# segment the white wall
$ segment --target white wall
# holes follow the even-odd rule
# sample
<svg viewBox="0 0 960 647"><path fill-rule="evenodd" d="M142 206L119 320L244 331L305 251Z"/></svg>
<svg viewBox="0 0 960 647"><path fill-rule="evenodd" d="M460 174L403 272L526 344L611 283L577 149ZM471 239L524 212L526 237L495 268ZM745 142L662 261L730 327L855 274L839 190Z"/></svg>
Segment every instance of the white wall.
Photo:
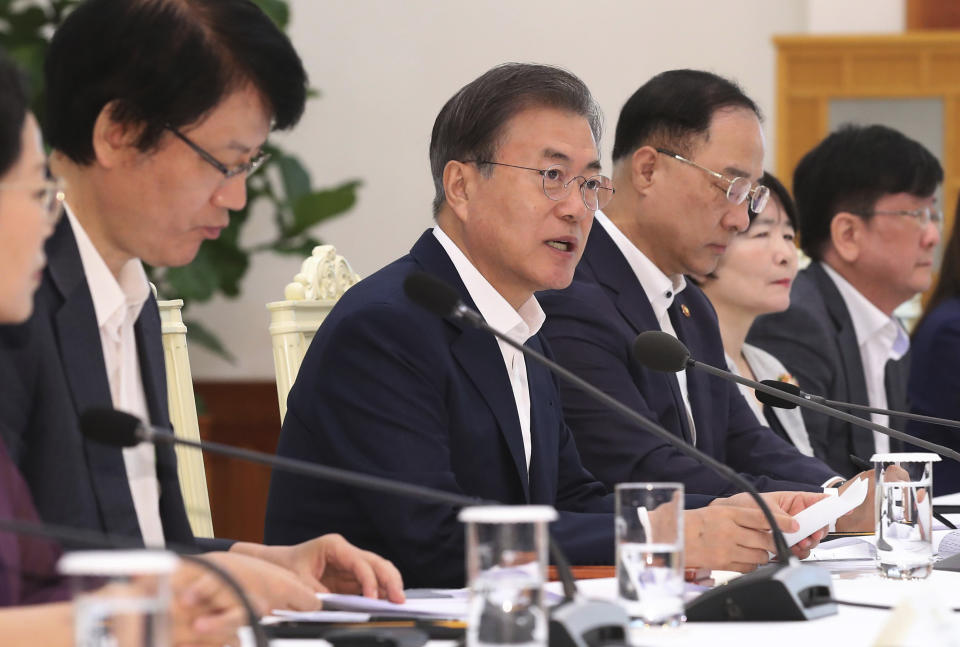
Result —
<svg viewBox="0 0 960 647"><path fill-rule="evenodd" d="M807 30L812 33L875 33L900 32L904 30L906 21L905 0L807 0Z"/></svg>
<svg viewBox="0 0 960 647"><path fill-rule="evenodd" d="M318 186L362 177L358 205L348 215L317 228L320 238L335 244L363 276L405 253L423 230L431 225L430 204L433 195L427 156L430 129L440 107L459 88L493 65L507 61L533 61L565 66L585 80L601 104L608 122L601 150L607 160L620 105L640 85L659 71L681 67L704 68L738 80L767 116L768 159L773 160L775 63L772 35L806 32L810 21L822 22L827 10L818 0L727 0L718 3L699 0L595 0L590 3L556 0L450 2L442 0L292 0L291 37L323 97L310 103L302 123L292 133L275 139L304 159ZM299 267L295 260L257 257L245 281L242 301L220 301L194 308L190 315L219 330L225 343L240 359L233 366L192 347L193 376L200 379L272 379L273 371L264 302L281 298L282 289ZM904 0L850 0L864 9L898 3ZM849 26L854 15L843 18Z"/></svg>

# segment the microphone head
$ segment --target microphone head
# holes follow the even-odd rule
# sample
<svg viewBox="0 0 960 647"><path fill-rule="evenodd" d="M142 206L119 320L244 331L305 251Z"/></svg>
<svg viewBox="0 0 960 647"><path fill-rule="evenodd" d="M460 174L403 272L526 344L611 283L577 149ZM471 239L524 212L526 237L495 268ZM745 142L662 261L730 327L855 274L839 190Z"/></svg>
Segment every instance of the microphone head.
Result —
<svg viewBox="0 0 960 647"><path fill-rule="evenodd" d="M796 403L790 402L775 395L763 392L758 389L755 392L757 398L760 402L769 406L785 409L792 409L797 407ZM801 396L801 391L798 386L790 383L777 380L762 380L761 383L766 386L772 387L789 394L799 397Z"/></svg>
<svg viewBox="0 0 960 647"><path fill-rule="evenodd" d="M403 286L404 292L409 299L418 305L439 316L444 317L453 315L461 302L461 297L453 287L440 279L425 272L417 271L410 274L405 278Z"/></svg>
<svg viewBox="0 0 960 647"><path fill-rule="evenodd" d="M652 370L664 372L678 372L686 369L690 354L686 346L674 336L659 330L655 331L651 330L639 334L633 344L633 356L644 367Z"/></svg>
<svg viewBox="0 0 960 647"><path fill-rule="evenodd" d="M103 444L122 447L131 447L141 443L141 438L136 434L142 423L139 418L128 413L110 408L95 407L83 411L80 416L80 429L84 436L90 439Z"/></svg>

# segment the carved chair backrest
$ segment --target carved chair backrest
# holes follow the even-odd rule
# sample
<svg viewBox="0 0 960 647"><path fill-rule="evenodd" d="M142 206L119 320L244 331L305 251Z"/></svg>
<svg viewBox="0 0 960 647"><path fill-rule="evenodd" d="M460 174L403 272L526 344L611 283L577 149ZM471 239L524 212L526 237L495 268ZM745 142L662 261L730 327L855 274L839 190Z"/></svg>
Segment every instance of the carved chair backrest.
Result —
<svg viewBox="0 0 960 647"><path fill-rule="evenodd" d="M360 279L343 257L338 255L333 245L322 245L315 247L310 257L303 261L300 271L284 289L284 300L266 304L270 314L269 331L271 335L281 422L285 416L287 396L296 378L305 353L317 330L340 296Z"/></svg>

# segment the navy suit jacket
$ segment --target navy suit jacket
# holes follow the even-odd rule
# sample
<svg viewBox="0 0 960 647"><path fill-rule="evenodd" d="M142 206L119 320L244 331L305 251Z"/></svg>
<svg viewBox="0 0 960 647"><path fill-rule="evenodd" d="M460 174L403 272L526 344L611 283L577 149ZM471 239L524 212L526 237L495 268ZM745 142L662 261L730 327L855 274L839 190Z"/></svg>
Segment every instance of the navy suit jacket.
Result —
<svg viewBox="0 0 960 647"><path fill-rule="evenodd" d="M79 430L79 414L90 407L112 407L112 402L94 306L70 223L64 217L46 244L48 264L36 296L34 316L25 324L0 328L0 428L11 455L26 480L41 518L47 522L141 539L121 449L86 440ZM151 296L145 304L135 326L143 384L152 424L169 428L166 387L159 315L155 301ZM166 542L187 546L194 543L178 481L175 454L169 445L159 445L156 449L160 492L160 511Z"/></svg>
<svg viewBox="0 0 960 647"><path fill-rule="evenodd" d="M570 288L540 294L547 317L544 331L560 363L646 417L689 442L692 438L677 376L645 369L632 359L632 345L638 333L660 328L643 288L629 264L603 226L593 226L585 251ZM734 384L695 370L687 370L688 392L696 430L696 447L735 469L762 491L787 490L816 490L835 473L820 461L805 456L758 421ZM690 493L726 496L740 491L737 487L661 440L651 436L573 388L560 383L564 412L587 468L608 485L630 481L681 481ZM671 305L670 317L677 335L697 360L725 369L726 365L717 319L712 306L700 289L690 283ZM680 314L684 306L689 316Z"/></svg>
<svg viewBox="0 0 960 647"><path fill-rule="evenodd" d="M843 298L833 281L819 263L814 262L799 273L791 290L791 305L786 311L758 317L747 336L748 342L766 350L779 359L796 379L803 391L837 401L869 405L861 357L854 327ZM805 409L802 413L814 453L842 475L849 477L863 470L849 459L850 454L869 460L875 449L872 431ZM889 409L906 411L906 390L909 356L887 363L885 377ZM904 426L902 419L890 418L891 425L902 430ZM891 438L891 449L896 452L903 444ZM849 412L868 420L869 413Z"/></svg>
<svg viewBox="0 0 960 647"><path fill-rule="evenodd" d="M425 233L408 254L349 289L327 317L309 348L290 394L277 454L511 504L551 504L561 512L551 529L574 564L613 564L613 497L582 466L572 435L564 423L556 386L549 371L530 361L526 361L530 391L532 455L527 469L516 407L504 361L495 339L485 332L433 315L405 298L401 284L412 271L426 271L451 284L472 308L473 304L454 266L430 230ZM462 586L464 582L464 530L453 507L273 471L264 536L268 543L293 543L327 532L338 532L356 544L393 560L410 586ZM548 352L539 334L526 343L535 350Z"/></svg>
<svg viewBox="0 0 960 647"><path fill-rule="evenodd" d="M908 391L908 398L914 413L960 420L960 312L960 297L953 297L942 302L928 314L912 336ZM918 437L956 449L960 449L960 430L908 420L906 427L908 432ZM946 459L934 464L934 493L938 495L960 491L960 464L952 460ZM915 451L927 451L916 447L909 447Z"/></svg>

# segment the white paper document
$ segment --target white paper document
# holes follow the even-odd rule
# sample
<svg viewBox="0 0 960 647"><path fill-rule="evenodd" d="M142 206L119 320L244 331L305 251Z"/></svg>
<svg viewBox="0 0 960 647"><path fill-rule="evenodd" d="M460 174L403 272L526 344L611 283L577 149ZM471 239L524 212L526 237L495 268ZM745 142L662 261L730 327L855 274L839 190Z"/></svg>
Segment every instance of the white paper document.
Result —
<svg viewBox="0 0 960 647"><path fill-rule="evenodd" d="M366 613L376 616L434 619L466 619L468 608L468 595L458 590L437 592L439 597L423 597L409 598L401 605L384 600L368 598L356 595L322 593L317 596L322 600L324 609L328 611L348 611Z"/></svg>
<svg viewBox="0 0 960 647"><path fill-rule="evenodd" d="M784 533L788 545L792 546L820 529L825 527L863 503L868 493L869 481L861 478L852 483L841 495L828 497L823 499L794 515L800 526L796 532Z"/></svg>

